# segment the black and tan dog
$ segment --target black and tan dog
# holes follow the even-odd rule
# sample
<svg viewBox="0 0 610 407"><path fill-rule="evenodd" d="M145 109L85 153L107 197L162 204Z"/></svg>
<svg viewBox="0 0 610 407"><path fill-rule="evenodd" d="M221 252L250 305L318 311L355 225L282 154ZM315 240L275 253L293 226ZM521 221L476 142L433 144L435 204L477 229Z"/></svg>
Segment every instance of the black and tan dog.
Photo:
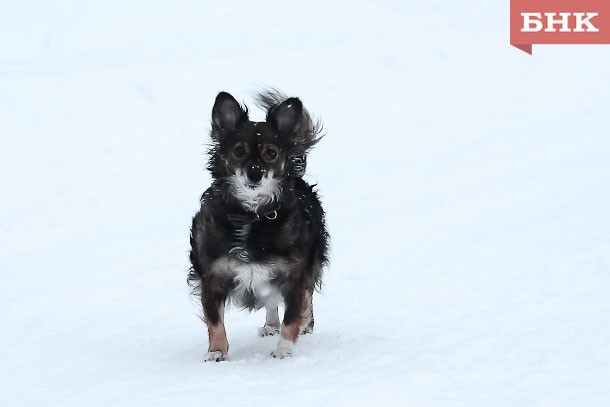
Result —
<svg viewBox="0 0 610 407"><path fill-rule="evenodd" d="M266 323L258 332L262 336L280 333L280 340L273 356L282 358L291 355L299 334L311 332L314 324L312 302L313 290L320 287L323 266L327 264L329 239L325 226L324 213L316 192L302 178L305 172L307 151L319 141L320 125L314 122L298 98L287 98L273 90L259 95L259 105L268 112L264 122L250 122L247 108L242 107L230 94L222 92L217 96L212 113L212 146L208 166L214 181L201 197L201 207L192 222L189 282L202 300L204 318L209 332L209 346L205 361L217 361L226 359L229 346L224 325L224 307L229 301L241 307L252 309L266 308ZM284 317L280 326L278 307L284 304Z"/></svg>

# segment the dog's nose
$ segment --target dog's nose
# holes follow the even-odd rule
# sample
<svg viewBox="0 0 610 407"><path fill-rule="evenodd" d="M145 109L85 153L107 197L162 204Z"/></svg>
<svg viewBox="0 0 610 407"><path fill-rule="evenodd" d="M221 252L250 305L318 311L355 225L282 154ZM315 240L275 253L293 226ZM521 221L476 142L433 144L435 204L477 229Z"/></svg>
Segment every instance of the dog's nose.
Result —
<svg viewBox="0 0 610 407"><path fill-rule="evenodd" d="M263 169L260 165L259 163L255 163L251 165L250 165L247 170L247 176L250 181L253 182L257 183L258 182L262 179L264 170Z"/></svg>

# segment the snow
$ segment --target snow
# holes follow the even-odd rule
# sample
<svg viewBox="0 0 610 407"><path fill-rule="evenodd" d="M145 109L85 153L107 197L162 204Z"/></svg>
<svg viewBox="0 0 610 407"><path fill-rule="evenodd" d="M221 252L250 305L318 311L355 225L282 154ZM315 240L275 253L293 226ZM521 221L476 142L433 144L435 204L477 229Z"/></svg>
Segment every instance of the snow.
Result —
<svg viewBox="0 0 610 407"><path fill-rule="evenodd" d="M0 7L0 186L0 404L4 406L201 406L217 401L225 405L291 405L534 406L610 406L610 151L608 99L610 59L607 46L535 46L532 57L508 45L508 1L310 2L251 1L65 2L4 2ZM301 338L291 359L271 358L278 337L257 337L265 315L230 309L226 316L230 361L203 364L208 342L199 310L186 285L188 230L201 193L211 181L204 168L212 103L217 92L226 90L250 105L256 118L263 115L253 107L251 94L267 83L301 98L308 109L323 120L327 135L308 158L308 180L319 183L332 238L332 262L322 292L314 297L316 333Z"/></svg>

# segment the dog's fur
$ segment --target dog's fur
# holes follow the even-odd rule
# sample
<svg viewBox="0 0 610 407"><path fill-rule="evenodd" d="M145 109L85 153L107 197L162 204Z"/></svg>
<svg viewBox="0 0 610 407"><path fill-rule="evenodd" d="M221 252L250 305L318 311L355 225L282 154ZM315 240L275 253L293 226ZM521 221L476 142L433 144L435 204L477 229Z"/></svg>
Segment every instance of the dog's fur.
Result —
<svg viewBox="0 0 610 407"><path fill-rule="evenodd" d="M320 140L320 124L313 121L298 98L287 98L275 90L268 90L258 96L258 105L267 112L266 122L250 122L247 108L241 106L229 93L218 93L212 112L212 144L208 166L214 181L202 196L200 210L194 217L191 230L191 268L188 279L195 294L200 295L209 335L209 346L205 361L217 361L226 359L229 347L224 326L224 308L227 301L251 310L266 307L266 325L259 329L260 336L272 335L279 332L281 337L273 356L282 358L291 355L298 335L312 331L314 324L312 302L313 291L321 285L322 268L327 264L329 237L325 227L324 212L316 192L302 178L305 172L307 152ZM277 307L282 303L285 309L281 327Z"/></svg>

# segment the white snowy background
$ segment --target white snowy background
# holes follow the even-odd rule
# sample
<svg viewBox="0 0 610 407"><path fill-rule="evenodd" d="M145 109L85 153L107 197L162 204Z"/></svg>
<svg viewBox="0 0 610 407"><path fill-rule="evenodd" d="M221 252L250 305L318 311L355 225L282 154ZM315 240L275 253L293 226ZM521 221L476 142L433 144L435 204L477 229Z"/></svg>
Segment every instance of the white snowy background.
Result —
<svg viewBox="0 0 610 407"><path fill-rule="evenodd" d="M192 406L221 405L609 406L610 396L610 46L535 46L532 57L508 45L508 0L389 1L64 1L3 1L0 8L0 406ZM270 356L277 339L255 336L265 314L230 310L227 315L230 361L204 365L207 337L198 306L185 284L190 220L211 177L204 171L211 108L216 93L224 89L251 106L253 92L269 84L301 98L312 113L324 120L327 135L310 156L308 181L319 183L332 237L332 264L326 274L323 293L315 295L316 333L300 339L295 357L278 361Z"/></svg>

